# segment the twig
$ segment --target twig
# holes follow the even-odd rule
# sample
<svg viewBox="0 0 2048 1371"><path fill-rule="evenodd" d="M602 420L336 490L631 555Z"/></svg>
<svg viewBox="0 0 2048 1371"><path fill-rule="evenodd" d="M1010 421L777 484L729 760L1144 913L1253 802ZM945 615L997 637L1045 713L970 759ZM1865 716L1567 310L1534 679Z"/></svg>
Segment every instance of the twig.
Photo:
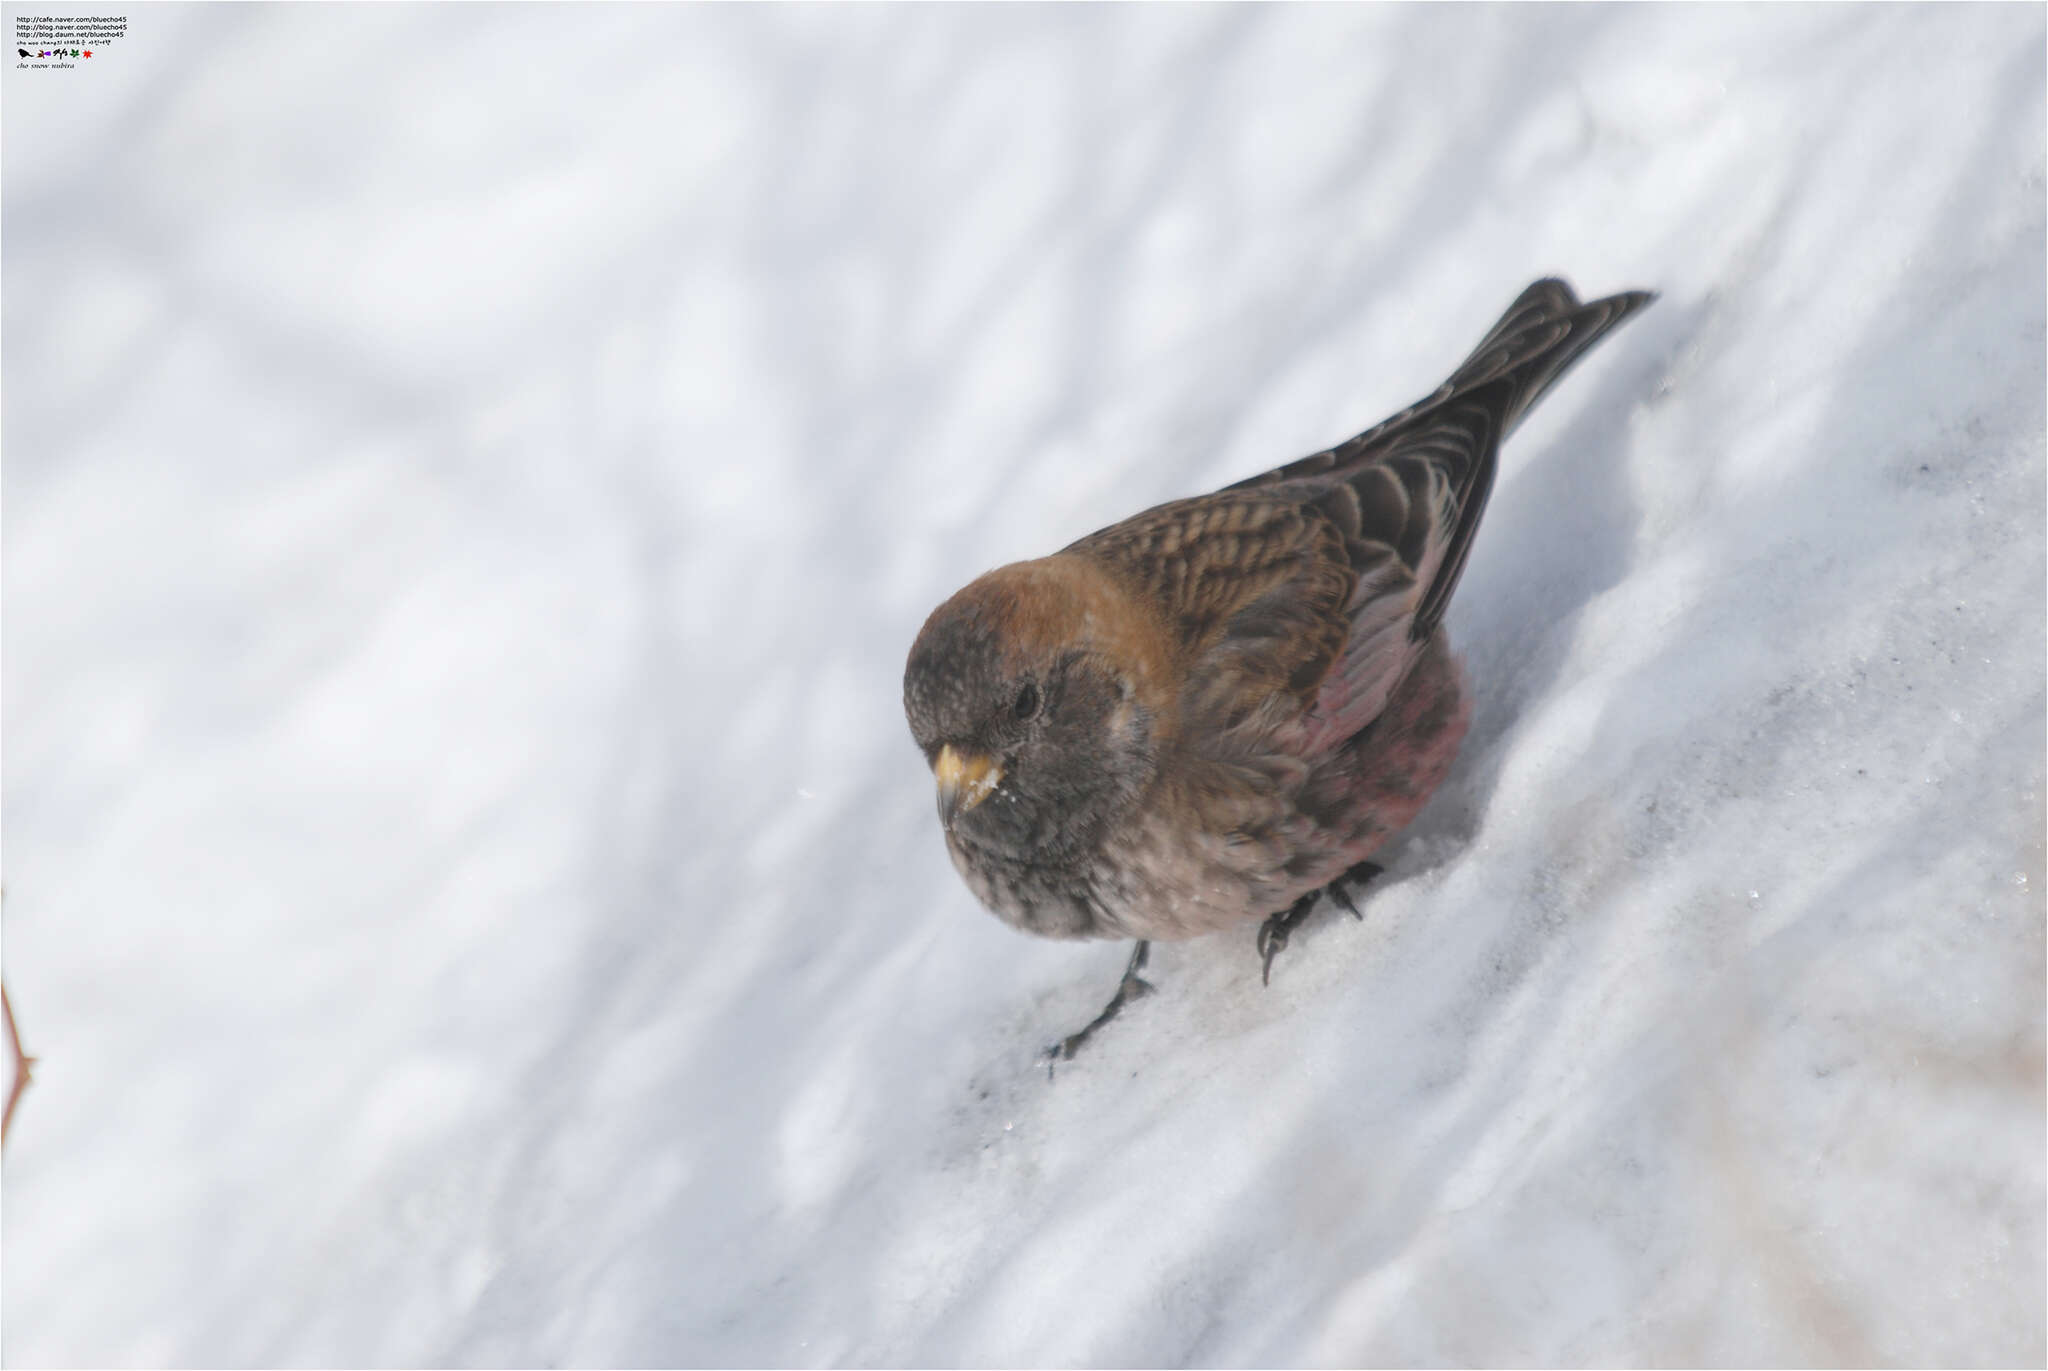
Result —
<svg viewBox="0 0 2048 1371"><path fill-rule="evenodd" d="M4 1145L17 1105L32 1079L32 1071L37 1059L24 1054L4 984L0 982L0 1016L4 1016L5 1033L14 1068L14 1080L4 1108L4 1113L0 1113L0 1147Z"/></svg>

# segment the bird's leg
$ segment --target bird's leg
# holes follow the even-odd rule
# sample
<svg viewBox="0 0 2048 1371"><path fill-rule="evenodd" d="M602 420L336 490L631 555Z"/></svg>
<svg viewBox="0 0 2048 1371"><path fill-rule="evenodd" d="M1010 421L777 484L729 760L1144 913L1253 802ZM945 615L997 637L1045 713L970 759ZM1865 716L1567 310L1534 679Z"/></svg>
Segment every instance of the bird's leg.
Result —
<svg viewBox="0 0 2048 1371"><path fill-rule="evenodd" d="M1085 1027L1046 1050L1049 1079L1055 1062L1062 1059L1072 1060L1082 1044L1100 1028L1118 1015L1125 1004L1152 992L1154 987L1139 975L1149 956L1149 940L1138 940L1116 992L1101 1012Z"/></svg>
<svg viewBox="0 0 2048 1371"><path fill-rule="evenodd" d="M1366 860L1353 866L1322 889L1302 897L1286 910L1270 916L1259 930L1256 946L1262 961L1262 984L1270 984L1270 969L1274 959L1287 945L1291 934L1307 917L1319 895L1326 893L1356 918L1363 919L1351 895L1350 886L1363 886L1382 873L1383 868Z"/></svg>

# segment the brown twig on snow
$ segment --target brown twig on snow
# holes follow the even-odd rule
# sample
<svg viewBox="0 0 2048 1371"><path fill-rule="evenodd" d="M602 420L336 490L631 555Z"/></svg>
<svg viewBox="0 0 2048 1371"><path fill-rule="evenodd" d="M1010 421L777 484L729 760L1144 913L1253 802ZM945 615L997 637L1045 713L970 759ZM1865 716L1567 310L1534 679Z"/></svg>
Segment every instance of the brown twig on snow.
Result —
<svg viewBox="0 0 2048 1371"><path fill-rule="evenodd" d="M5 1033L14 1068L13 1084L0 1117L0 1147L4 1145L17 1105L32 1079L32 1069L38 1059L24 1054L4 985L0 982L0 1017L4 1017Z"/></svg>

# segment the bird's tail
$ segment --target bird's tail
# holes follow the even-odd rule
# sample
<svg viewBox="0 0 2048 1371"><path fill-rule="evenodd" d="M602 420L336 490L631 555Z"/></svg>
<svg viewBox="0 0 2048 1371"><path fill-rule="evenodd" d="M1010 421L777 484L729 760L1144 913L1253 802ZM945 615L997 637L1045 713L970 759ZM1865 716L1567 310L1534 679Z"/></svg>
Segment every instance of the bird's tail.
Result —
<svg viewBox="0 0 2048 1371"><path fill-rule="evenodd" d="M1490 484L1494 449L1567 370L1617 325L1657 298L1656 292L1630 291L1582 305L1564 281L1549 277L1527 287L1459 368L1434 392L1369 429L1333 447L1233 484L1225 489L1260 487L1314 477L1333 476L1377 462L1405 438L1441 420L1459 402L1476 401L1489 430L1476 445L1479 465L1461 468L1454 481L1461 506L1476 492L1481 507Z"/></svg>
<svg viewBox="0 0 2048 1371"><path fill-rule="evenodd" d="M1533 283L1520 295L1449 380L1446 390L1460 394L1503 378L1511 378L1511 394L1502 417L1502 435L1512 431L1549 389L1609 331L1658 297L1654 292L1633 290L1581 305L1568 283L1552 277Z"/></svg>

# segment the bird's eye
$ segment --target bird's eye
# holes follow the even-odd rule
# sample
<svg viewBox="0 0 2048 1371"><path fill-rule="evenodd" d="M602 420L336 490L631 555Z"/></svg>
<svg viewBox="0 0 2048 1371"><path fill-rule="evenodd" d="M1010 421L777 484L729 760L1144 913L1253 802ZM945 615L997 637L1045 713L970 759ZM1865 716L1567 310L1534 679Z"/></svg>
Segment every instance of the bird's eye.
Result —
<svg viewBox="0 0 2048 1371"><path fill-rule="evenodd" d="M1014 714L1020 720L1028 720L1034 717L1039 711L1041 704L1040 693L1034 682L1026 682L1019 690L1014 703Z"/></svg>

